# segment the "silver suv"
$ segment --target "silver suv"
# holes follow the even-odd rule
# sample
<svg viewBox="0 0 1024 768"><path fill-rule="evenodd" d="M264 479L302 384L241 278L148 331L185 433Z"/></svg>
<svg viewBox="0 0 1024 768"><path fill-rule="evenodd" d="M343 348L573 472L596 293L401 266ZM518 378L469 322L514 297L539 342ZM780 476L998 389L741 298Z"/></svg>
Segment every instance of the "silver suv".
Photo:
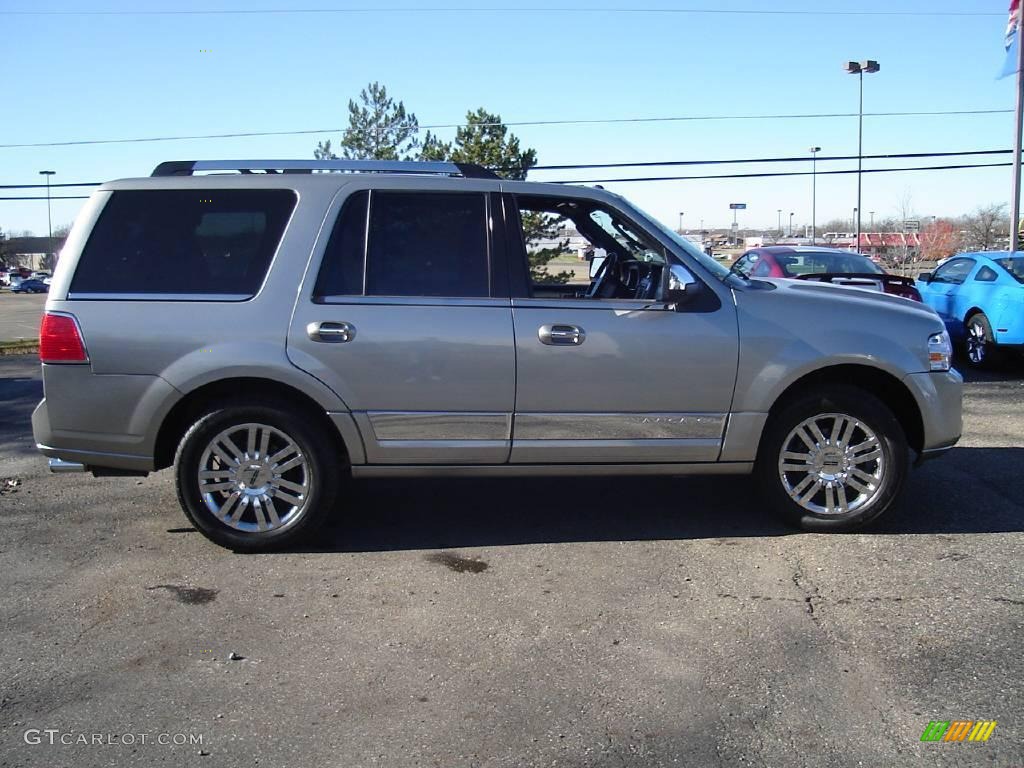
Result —
<svg viewBox="0 0 1024 768"><path fill-rule="evenodd" d="M621 198L601 189L505 181L478 167L445 163L322 161L185 162L162 163L149 178L108 182L94 193L74 225L53 280L40 330L45 396L33 415L34 438L54 470L130 475L174 467L179 502L192 523L215 543L248 552L280 547L317 529L344 500L347 477L754 474L764 505L809 531L845 531L873 520L894 502L914 453L919 461L949 449L961 435L961 376L950 367L950 342L938 316L918 303L866 290L786 280L749 280L731 272Z"/></svg>

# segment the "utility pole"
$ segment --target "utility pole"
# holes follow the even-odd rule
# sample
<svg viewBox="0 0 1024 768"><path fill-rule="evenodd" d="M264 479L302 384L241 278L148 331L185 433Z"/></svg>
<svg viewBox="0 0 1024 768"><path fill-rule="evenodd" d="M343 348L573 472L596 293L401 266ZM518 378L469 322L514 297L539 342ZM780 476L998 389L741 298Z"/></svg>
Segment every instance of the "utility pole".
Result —
<svg viewBox="0 0 1024 768"><path fill-rule="evenodd" d="M862 159L863 153L862 149L863 129L863 75L880 72L880 64L874 60L867 60L862 62L847 62L844 69L850 74L857 74L859 78L858 142L857 200L857 208L858 214L861 207L862 185ZM858 249L860 242L861 223L859 214L856 218L856 242Z"/></svg>
<svg viewBox="0 0 1024 768"><path fill-rule="evenodd" d="M812 155L812 212L811 235L812 245L816 245L816 154L821 151L821 147L817 146L812 146L809 150Z"/></svg>
<svg viewBox="0 0 1024 768"><path fill-rule="evenodd" d="M1024 3L1019 3L1017 10L1017 78L1016 99L1015 138L1013 154L1013 182L1012 187L1010 248L1011 252L1019 251L1019 227L1021 183L1021 157L1024 128L1024 22Z"/></svg>
<svg viewBox="0 0 1024 768"><path fill-rule="evenodd" d="M46 180L47 209L48 215L48 256L53 256L52 220L51 209L50 177L56 173L54 170L43 170L38 173L45 176ZM51 269L53 265L47 263L47 267Z"/></svg>

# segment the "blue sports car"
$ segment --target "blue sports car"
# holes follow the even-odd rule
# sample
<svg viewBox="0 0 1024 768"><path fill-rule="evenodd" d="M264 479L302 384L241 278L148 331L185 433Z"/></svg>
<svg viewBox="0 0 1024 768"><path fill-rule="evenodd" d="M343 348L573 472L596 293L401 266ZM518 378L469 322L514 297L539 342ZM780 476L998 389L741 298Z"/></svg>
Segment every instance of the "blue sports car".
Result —
<svg viewBox="0 0 1024 768"><path fill-rule="evenodd" d="M964 344L968 365L980 367L993 361L1001 348L1024 348L1024 252L993 251L957 254L930 273L921 273L916 284L924 302L936 310L944 321L953 339Z"/></svg>

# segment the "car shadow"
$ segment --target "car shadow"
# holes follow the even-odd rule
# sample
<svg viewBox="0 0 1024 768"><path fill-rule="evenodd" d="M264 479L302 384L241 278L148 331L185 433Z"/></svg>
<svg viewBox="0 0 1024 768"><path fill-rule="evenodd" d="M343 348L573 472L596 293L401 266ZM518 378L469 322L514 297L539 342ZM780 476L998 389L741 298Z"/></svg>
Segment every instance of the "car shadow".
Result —
<svg viewBox="0 0 1024 768"><path fill-rule="evenodd" d="M748 477L611 477L603 478L527 478L354 480L345 490L338 521L320 536L315 547L301 546L299 552L423 550L547 543L614 541L719 539L784 536L799 532L779 522L760 502L754 482ZM1024 531L1024 478L1018 468L1024 465L1024 448L958 448L912 472L900 500L883 518L857 533L870 535L959 534Z"/></svg>
<svg viewBox="0 0 1024 768"><path fill-rule="evenodd" d="M982 370L972 369L965 361L962 355L958 355L954 362L955 367L963 375L965 383L972 383L981 382L986 383L997 382L1020 381L1024 380L1024 354L1013 352L1004 352L1000 359L989 367Z"/></svg>

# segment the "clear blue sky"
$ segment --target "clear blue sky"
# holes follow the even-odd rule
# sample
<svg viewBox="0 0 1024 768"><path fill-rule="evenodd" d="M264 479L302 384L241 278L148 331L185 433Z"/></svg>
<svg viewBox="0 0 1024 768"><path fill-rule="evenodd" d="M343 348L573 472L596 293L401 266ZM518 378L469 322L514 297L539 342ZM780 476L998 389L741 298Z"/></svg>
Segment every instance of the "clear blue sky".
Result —
<svg viewBox="0 0 1024 768"><path fill-rule="evenodd" d="M771 4L754 0L592 0L556 0L556 5L589 11L530 12L546 3L496 0L387 0L384 4L411 10L348 14L116 15L0 15L3 112L0 144L343 127L347 103L368 81L379 80L426 125L460 122L467 110L481 105L511 121L856 111L857 80L840 69L846 59L878 59L883 71L865 78L865 112L1014 108L1014 79L995 80L1002 62L1007 0L791 0ZM816 144L827 154L856 153L856 118L712 121L517 127L515 131L545 164L800 155ZM57 170L54 182L97 181L148 174L163 159L310 157L317 140L338 135L312 135L36 148L0 148L0 184L39 183L38 169ZM688 226L727 226L730 202L747 202L741 225L775 227L777 209L794 212L797 225L810 220L810 177L608 184L674 227L682 210ZM864 213L894 215L906 195L919 215L953 215L1009 198L1009 168L864 176ZM1012 145L1013 113L977 116L865 118L865 153L1001 149ZM0 11L282 9L294 5L286 0L75 0L0 0ZM852 176L818 177L818 221L852 214L856 181ZM637 6L675 9L915 12L907 16L832 16L815 14L629 13L593 12ZM44 202L0 201L0 228L46 233ZM380 8L379 0L302 0L302 8ZM54 201L54 224L72 221L82 201ZM707 173L805 170L804 166L722 166ZM520 9L497 12L423 12L424 6ZM624 169L618 175L681 175L689 169ZM566 172L537 172L536 180L566 178ZM973 12L990 15L942 17L936 11ZM818 170L852 166L821 163ZM449 139L454 129L436 131Z"/></svg>

